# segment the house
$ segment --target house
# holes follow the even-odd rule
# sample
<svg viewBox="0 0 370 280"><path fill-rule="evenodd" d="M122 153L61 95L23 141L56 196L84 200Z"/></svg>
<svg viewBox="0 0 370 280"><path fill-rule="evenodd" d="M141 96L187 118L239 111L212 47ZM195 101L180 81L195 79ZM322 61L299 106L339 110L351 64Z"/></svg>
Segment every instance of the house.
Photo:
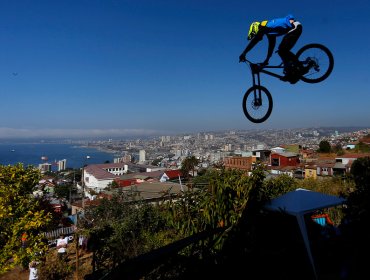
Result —
<svg viewBox="0 0 370 280"><path fill-rule="evenodd" d="M64 205L64 204L61 200L57 199L51 199L49 202L51 207L52 207L54 212L59 213L61 213L63 209Z"/></svg>
<svg viewBox="0 0 370 280"><path fill-rule="evenodd" d="M115 180L114 178L114 182L118 185L116 186L121 188L124 187L128 187L133 185L137 183L136 179L135 178L127 179L116 178Z"/></svg>
<svg viewBox="0 0 370 280"><path fill-rule="evenodd" d="M356 145L356 143L349 143L345 145L344 148L348 150L355 149Z"/></svg>
<svg viewBox="0 0 370 280"><path fill-rule="evenodd" d="M119 178L119 176L127 172L127 165L123 163L108 163L106 164L100 164L90 165L86 166L83 170L83 183L85 188L94 190L95 192L99 192L107 188L109 184L113 182L114 179ZM77 186L80 188L83 186Z"/></svg>
<svg viewBox="0 0 370 280"><path fill-rule="evenodd" d="M149 165L139 164L128 164L128 169L130 172L137 173L144 173L149 172L162 171L167 169L165 167Z"/></svg>
<svg viewBox="0 0 370 280"><path fill-rule="evenodd" d="M152 172L147 172L135 173L125 174L114 180L118 185L118 187L127 187L131 186L145 182L155 181L159 181L159 180L163 174L163 171L154 171Z"/></svg>
<svg viewBox="0 0 370 280"><path fill-rule="evenodd" d="M327 160L325 161L318 161L316 164L316 171L318 176L333 176L334 174L334 172L335 160Z"/></svg>
<svg viewBox="0 0 370 280"><path fill-rule="evenodd" d="M317 167L314 165L306 165L304 169L305 170L305 174L304 178L306 179L308 178L317 179Z"/></svg>
<svg viewBox="0 0 370 280"><path fill-rule="evenodd" d="M225 169L237 169L247 171L251 171L252 169L253 164L256 162L256 158L254 157L247 157L236 156L232 157L225 157L224 160L224 165Z"/></svg>
<svg viewBox="0 0 370 280"><path fill-rule="evenodd" d="M294 178L300 163L298 154L290 152L285 152L279 153L273 152L270 156L270 162L269 166L271 174L277 175L284 174Z"/></svg>
<svg viewBox="0 0 370 280"><path fill-rule="evenodd" d="M276 167L293 166L297 167L299 164L300 163L299 156L298 154L290 152L284 152L282 153L271 153L270 158L270 162L271 168Z"/></svg>
<svg viewBox="0 0 370 280"><path fill-rule="evenodd" d="M274 168L270 167L270 173L274 175L280 175L284 174L289 176L290 177L294 177L295 173L296 173L297 167L295 166L283 166L281 167L276 167Z"/></svg>
<svg viewBox="0 0 370 280"><path fill-rule="evenodd" d="M185 185L174 182L144 182L131 188L124 188L123 191L133 192L138 194L140 198L146 201L163 201L166 197L171 196L175 196L178 194L188 190L188 189Z"/></svg>
<svg viewBox="0 0 370 280"><path fill-rule="evenodd" d="M365 157L369 157L370 155L370 154L358 154L354 153L352 154L348 153L341 156L337 156L335 159L335 162L339 162L345 165L349 163L349 162L353 162L355 160L359 158Z"/></svg>
<svg viewBox="0 0 370 280"><path fill-rule="evenodd" d="M89 199L85 199L83 204L82 200L72 203L72 215L74 215L78 212L80 212L84 209L92 206L96 206L100 204L103 198L110 199L119 191L121 191L127 195L130 202L137 201L145 200L146 202L155 203L162 202L167 199L172 198L181 193L188 190L187 186L174 182L145 181L145 182L127 187L122 188L118 189L104 190L96 196L93 200Z"/></svg>
<svg viewBox="0 0 370 280"><path fill-rule="evenodd" d="M335 158L335 164L333 168L333 174L336 175L343 175L350 172L351 166L354 161L359 158L365 157L369 157L370 155L370 154L344 154L343 156L339 156Z"/></svg>
<svg viewBox="0 0 370 280"><path fill-rule="evenodd" d="M267 162L269 161L269 157L272 151L263 149L259 149L257 150L253 150L252 153L252 157L254 157L253 163L254 162L258 162L256 161L263 162Z"/></svg>
<svg viewBox="0 0 370 280"><path fill-rule="evenodd" d="M71 215L74 215L85 210L83 209L86 208L93 206L97 206L101 203L101 199L89 200L91 199L85 199L83 204L82 205L82 200L74 202L73 202L71 206L72 206Z"/></svg>
<svg viewBox="0 0 370 280"><path fill-rule="evenodd" d="M183 177L181 170L165 170L159 181L161 182L172 181L178 181L182 179Z"/></svg>
<svg viewBox="0 0 370 280"><path fill-rule="evenodd" d="M302 149L300 152L301 155L303 159L306 159L311 158L315 155L315 151L312 149Z"/></svg>

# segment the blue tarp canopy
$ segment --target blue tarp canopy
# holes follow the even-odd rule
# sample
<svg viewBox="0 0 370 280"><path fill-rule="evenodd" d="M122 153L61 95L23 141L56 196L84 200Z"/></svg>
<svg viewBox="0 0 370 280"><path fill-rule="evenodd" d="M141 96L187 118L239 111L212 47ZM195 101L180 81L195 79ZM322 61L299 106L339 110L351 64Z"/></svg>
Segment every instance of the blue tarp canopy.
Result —
<svg viewBox="0 0 370 280"><path fill-rule="evenodd" d="M310 191L305 189L297 189L297 190L289 192L277 198L272 200L264 206L266 209L274 211L281 211L288 214L295 216L297 219L304 242L315 276L317 277L315 266L308 237L308 235L304 217L304 215L313 211L336 206L344 204L347 201L343 198L331 195L324 194L319 192Z"/></svg>

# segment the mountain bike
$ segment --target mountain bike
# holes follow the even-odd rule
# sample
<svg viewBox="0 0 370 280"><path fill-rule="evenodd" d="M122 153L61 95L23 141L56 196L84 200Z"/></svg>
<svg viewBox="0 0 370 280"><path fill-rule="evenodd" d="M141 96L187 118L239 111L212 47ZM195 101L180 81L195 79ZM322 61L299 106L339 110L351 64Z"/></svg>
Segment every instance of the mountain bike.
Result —
<svg viewBox="0 0 370 280"><path fill-rule="evenodd" d="M271 95L267 88L261 85L260 80L260 72L277 78L282 79L284 76L265 69L284 69L284 64L273 66L265 65L256 63L246 60L250 67L253 80L253 86L247 90L244 96L242 104L244 115L252 122L257 123L261 123L267 120L272 112L273 104L273 100ZM297 51L296 55L299 65L294 66L294 74L298 80L308 83L318 83L326 79L332 72L334 65L334 59L330 50L323 45L314 43L315 44L307 44Z"/></svg>

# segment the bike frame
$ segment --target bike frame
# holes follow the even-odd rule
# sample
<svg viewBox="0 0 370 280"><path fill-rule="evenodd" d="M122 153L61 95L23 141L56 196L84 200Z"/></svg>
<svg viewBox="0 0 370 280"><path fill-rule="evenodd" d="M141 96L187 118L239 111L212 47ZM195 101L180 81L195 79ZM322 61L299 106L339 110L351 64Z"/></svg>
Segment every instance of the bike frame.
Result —
<svg viewBox="0 0 370 280"><path fill-rule="evenodd" d="M253 106L258 107L262 105L262 101L260 83L260 73L263 73L281 79L283 76L270 71L266 70L266 68L273 69L283 69L283 62L279 65L275 66L270 66L266 65L261 67L261 66L248 60L245 61L248 62L248 63L251 70L254 90L253 91L254 97L254 101ZM257 85L256 83L257 80Z"/></svg>
<svg viewBox="0 0 370 280"><path fill-rule="evenodd" d="M283 69L283 64L282 64L275 66L267 66L269 65L263 66L261 68L261 66L255 63L253 63L248 60L245 61L248 62L248 63L251 70L253 82L253 86L257 85L260 86L260 73L262 73L281 79L283 76L267 70L265 70L266 68L273 69ZM257 79L257 83L256 85L256 81Z"/></svg>

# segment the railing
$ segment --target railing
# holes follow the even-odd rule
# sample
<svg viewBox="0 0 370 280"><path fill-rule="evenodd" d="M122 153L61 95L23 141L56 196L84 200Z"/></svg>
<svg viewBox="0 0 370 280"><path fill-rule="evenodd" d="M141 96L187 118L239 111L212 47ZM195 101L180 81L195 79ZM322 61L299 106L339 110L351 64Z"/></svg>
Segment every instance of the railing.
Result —
<svg viewBox="0 0 370 280"><path fill-rule="evenodd" d="M48 232L43 233L44 237L48 239L54 239L58 238L61 234L66 235L70 235L74 233L76 229L75 225L70 227L67 227L59 228L55 230Z"/></svg>

